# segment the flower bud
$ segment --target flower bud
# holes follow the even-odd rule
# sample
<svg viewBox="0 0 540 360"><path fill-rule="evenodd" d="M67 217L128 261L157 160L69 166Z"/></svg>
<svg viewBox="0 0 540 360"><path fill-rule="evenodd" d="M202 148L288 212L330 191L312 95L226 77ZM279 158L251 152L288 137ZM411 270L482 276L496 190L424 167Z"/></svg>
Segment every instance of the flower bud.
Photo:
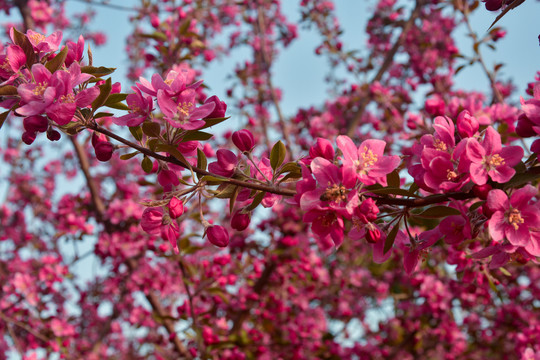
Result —
<svg viewBox="0 0 540 360"><path fill-rule="evenodd" d="M335 152L332 144L329 140L322 138L317 138L316 144L309 149L309 154L311 158L322 157L330 161L334 161Z"/></svg>
<svg viewBox="0 0 540 360"><path fill-rule="evenodd" d="M105 162L111 159L114 150L114 146L109 142L99 142L95 145L95 149L96 157L99 161Z"/></svg>
<svg viewBox="0 0 540 360"><path fill-rule="evenodd" d="M488 184L483 184L485 185L476 185L472 188L474 195L483 200L486 200L489 192L492 188L492 186Z"/></svg>
<svg viewBox="0 0 540 360"><path fill-rule="evenodd" d="M213 162L209 164L208 168L210 172L220 175L220 176L231 177L234 173L235 168L238 162L238 158L231 150L221 149L216 152L217 162Z"/></svg>
<svg viewBox="0 0 540 360"><path fill-rule="evenodd" d="M458 116L457 121L457 126L458 132L463 138L468 137L472 137L477 132L479 128L479 124L476 118L470 115L470 114L467 110L463 110Z"/></svg>
<svg viewBox="0 0 540 360"><path fill-rule="evenodd" d="M531 137L536 135L536 133L533 128L534 124L532 122L525 114L521 114L518 118L518 120L516 128L516 132L518 136L523 137Z"/></svg>
<svg viewBox="0 0 540 360"><path fill-rule="evenodd" d="M184 205L182 201L176 197L172 197L168 205L169 209L169 214L171 218L175 219L181 216L184 212Z"/></svg>
<svg viewBox="0 0 540 360"><path fill-rule="evenodd" d="M252 150L255 144L253 135L250 131L246 129L242 129L242 130L237 131L232 134L232 140L235 145L240 151L244 152L248 152Z"/></svg>
<svg viewBox="0 0 540 360"><path fill-rule="evenodd" d="M34 132L25 131L22 135L22 140L25 144L30 145L35 141L36 137L36 133Z"/></svg>
<svg viewBox="0 0 540 360"><path fill-rule="evenodd" d="M430 115L437 116L441 116L445 114L445 104L443 100L440 96L435 96L431 98L430 98L425 101L425 109Z"/></svg>
<svg viewBox="0 0 540 360"><path fill-rule="evenodd" d="M36 116L31 116L24 118L23 123L24 129L29 132L43 132L47 131L48 127L48 122L47 118L43 116L35 115Z"/></svg>
<svg viewBox="0 0 540 360"><path fill-rule="evenodd" d="M57 141L61 138L61 134L57 131L49 127L47 131L47 138L51 141Z"/></svg>
<svg viewBox="0 0 540 360"><path fill-rule="evenodd" d="M169 242L172 247L174 252L177 254L179 253L179 249L177 244L177 240L179 236L179 232L180 233L178 224L175 222L171 222L170 224L161 227L161 237L165 240Z"/></svg>
<svg viewBox="0 0 540 360"><path fill-rule="evenodd" d="M213 111L208 115L204 118L210 119L211 118L220 118L224 117L226 112L227 106L225 102L221 101L216 95L209 97L205 102L205 104L210 103L215 103L215 106Z"/></svg>
<svg viewBox="0 0 540 360"><path fill-rule="evenodd" d="M206 234L208 238L209 241L213 244L219 247L226 247L229 243L229 235L227 231L223 226L215 225L210 225L206 230Z"/></svg>
<svg viewBox="0 0 540 360"><path fill-rule="evenodd" d="M366 235L365 237L368 242L373 244L378 242L381 238L381 233L379 229L375 227L372 229L366 229Z"/></svg>
<svg viewBox="0 0 540 360"><path fill-rule="evenodd" d="M163 211L161 208L153 207L151 208L147 208L143 211L141 223L140 224L142 229L146 232L153 235L157 235L161 233L161 229L163 218Z"/></svg>
<svg viewBox="0 0 540 360"><path fill-rule="evenodd" d="M242 231L246 229L249 225L250 224L251 216L249 213L244 213L243 214L241 210L239 210L232 216L231 221L231 227L236 230L238 231Z"/></svg>
<svg viewBox="0 0 540 360"><path fill-rule="evenodd" d="M360 210L361 214L363 214L369 222L374 222L377 218L377 214L379 213L379 209L376 204L374 200L371 198L366 198L368 199L364 200L360 206Z"/></svg>

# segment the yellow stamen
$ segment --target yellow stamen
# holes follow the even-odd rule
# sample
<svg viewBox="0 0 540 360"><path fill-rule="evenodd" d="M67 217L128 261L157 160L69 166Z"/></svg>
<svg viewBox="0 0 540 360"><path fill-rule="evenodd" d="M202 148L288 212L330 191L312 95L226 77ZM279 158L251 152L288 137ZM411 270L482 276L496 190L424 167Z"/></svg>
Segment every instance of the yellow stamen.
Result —
<svg viewBox="0 0 540 360"><path fill-rule="evenodd" d="M523 224L524 222L524 220L521 216L521 215L520 211L516 209L513 209L509 212L508 217L508 223L512 225L516 231L519 227L519 224Z"/></svg>

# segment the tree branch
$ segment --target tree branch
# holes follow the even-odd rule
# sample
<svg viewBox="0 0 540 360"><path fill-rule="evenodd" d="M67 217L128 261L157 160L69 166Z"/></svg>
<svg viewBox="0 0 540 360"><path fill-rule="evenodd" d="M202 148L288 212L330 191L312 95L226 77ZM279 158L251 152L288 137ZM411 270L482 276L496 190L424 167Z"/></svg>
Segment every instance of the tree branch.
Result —
<svg viewBox="0 0 540 360"><path fill-rule="evenodd" d="M417 0L416 5L407 21L404 25L401 33L391 49L387 54L378 72L370 82L370 84L381 80L383 75L388 69L392 63L395 55L405 39L406 35L410 30L414 24L414 21L419 17L421 8L423 4L423 0ZM360 102L358 106L358 110L355 116L348 126L347 133L348 137L353 137L358 126L362 118L366 108L371 99L366 95Z"/></svg>

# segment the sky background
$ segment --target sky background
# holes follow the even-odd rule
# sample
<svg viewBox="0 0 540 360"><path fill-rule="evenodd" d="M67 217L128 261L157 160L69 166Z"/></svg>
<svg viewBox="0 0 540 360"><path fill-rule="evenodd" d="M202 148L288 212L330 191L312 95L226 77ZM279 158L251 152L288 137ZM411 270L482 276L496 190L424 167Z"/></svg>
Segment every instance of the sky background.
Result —
<svg viewBox="0 0 540 360"><path fill-rule="evenodd" d="M319 37L315 32L299 27L299 38L282 52L273 67L274 83L283 90L282 108L287 115L293 115L299 107L317 106L323 103L327 97L327 90L324 79L328 71L328 63L325 58L315 55L314 50L319 43ZM540 1L528 0L518 8L509 12L498 24L508 31L507 36L498 42L496 52L483 46L483 54L489 67L501 62L506 64L501 71L503 79L512 78L519 95L523 95L528 82L533 81L536 71L540 70L540 48L538 44ZM121 64L128 62L124 50L125 39L132 29L129 19L130 12L106 7L96 7L97 13L93 28L103 31L108 35L108 42L106 46L94 49L95 64L118 67L113 79L122 81L124 90L129 89ZM375 0L335 0L337 14L344 32L343 37L345 49L364 48L367 39L364 29ZM242 52L213 63L202 73L205 84L210 87L209 94L215 94L226 99L225 92L228 83L224 76L241 60ZM455 79L456 87L471 90L485 90L490 86L480 65L465 68ZM472 18L472 26L480 37L484 35L498 13L485 11L482 7ZM472 40L466 36L465 27L461 26L457 33L458 48L465 54L472 54ZM283 2L283 11L292 21L300 19L298 8L299 1L287 0ZM86 5L76 1L68 1L68 11L81 11ZM122 1L110 2L125 5L138 3L133 0ZM412 1L403 1L405 5Z"/></svg>

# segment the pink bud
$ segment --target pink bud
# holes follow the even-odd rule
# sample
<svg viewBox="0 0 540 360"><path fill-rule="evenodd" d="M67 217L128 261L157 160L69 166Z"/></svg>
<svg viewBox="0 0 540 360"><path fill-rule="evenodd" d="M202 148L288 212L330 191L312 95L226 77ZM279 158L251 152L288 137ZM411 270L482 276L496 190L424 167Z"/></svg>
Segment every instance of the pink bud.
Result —
<svg viewBox="0 0 540 360"><path fill-rule="evenodd" d="M435 96L431 98L430 98L425 101L425 110L431 115L437 116L441 116L445 114L445 104L443 100L440 96Z"/></svg>
<svg viewBox="0 0 540 360"><path fill-rule="evenodd" d="M30 145L35 141L36 137L36 133L35 132L31 132L27 131L22 134L22 140L25 144Z"/></svg>
<svg viewBox="0 0 540 360"><path fill-rule="evenodd" d="M377 243L381 238L381 233L379 229L377 228L372 229L374 230L367 230L365 238L370 243Z"/></svg>
<svg viewBox="0 0 540 360"><path fill-rule="evenodd" d="M163 218L163 210L160 208L154 207L152 208L147 208L143 211L141 223L141 228L146 232L153 235L157 235L161 233L161 229Z"/></svg>
<svg viewBox="0 0 540 360"><path fill-rule="evenodd" d="M29 132L43 132L47 131L48 127L48 122L47 118L43 116L35 115L36 116L31 116L24 118L23 123L24 129Z"/></svg>
<svg viewBox="0 0 540 360"><path fill-rule="evenodd" d="M231 177L234 173L235 168L238 162L238 158L236 156L231 150L221 149L216 152L217 162L213 162L209 164L208 168L210 172L223 176L227 177Z"/></svg>
<svg viewBox="0 0 540 360"><path fill-rule="evenodd" d="M492 186L488 184L483 184L485 185L474 185L472 189L474 194L479 198L483 200L486 200L489 192L492 188Z"/></svg>
<svg viewBox="0 0 540 360"><path fill-rule="evenodd" d="M205 102L205 104L214 102L215 104L214 110L210 114L205 117L206 119L215 118L220 118L224 117L226 112L227 106L225 102L221 101L216 95L209 97Z"/></svg>
<svg viewBox="0 0 540 360"><path fill-rule="evenodd" d="M457 125L458 133L463 137L470 137L474 136L477 132L479 128L479 124L476 118L470 115L469 111L463 110L458 116L457 121Z"/></svg>
<svg viewBox="0 0 540 360"><path fill-rule="evenodd" d="M371 198L366 198L368 199L364 200L360 206L360 211L366 218L369 222L372 222L377 219L377 214L379 213L379 209L376 204L374 200Z"/></svg>
<svg viewBox="0 0 540 360"><path fill-rule="evenodd" d="M173 250L177 255L179 252L178 246L177 244L177 240L179 236L179 227L177 223L175 222L171 222L171 223L165 226L161 227L161 236L164 240L169 241L169 242L173 248Z"/></svg>
<svg viewBox="0 0 540 360"><path fill-rule="evenodd" d="M241 210L237 210L231 219L231 227L236 230L238 231L242 231L246 229L249 225L250 223L251 217L249 213L242 213Z"/></svg>
<svg viewBox="0 0 540 360"><path fill-rule="evenodd" d="M240 151L244 152L248 152L252 150L254 146L254 139L253 135L250 131L246 129L242 129L242 130L237 131L232 134L232 140L235 145Z"/></svg>
<svg viewBox="0 0 540 360"><path fill-rule="evenodd" d="M523 137L531 137L536 135L536 133L533 128L534 124L532 122L525 114L521 114L518 118L518 120L516 128L516 132L518 136Z"/></svg>
<svg viewBox="0 0 540 360"><path fill-rule="evenodd" d="M61 138L61 134L57 131L49 127L47 130L47 138L51 141L57 141Z"/></svg>
<svg viewBox="0 0 540 360"><path fill-rule="evenodd" d="M170 201L168 206L169 208L169 214L171 218L175 219L181 216L184 212L184 206L183 202L176 197L172 197Z"/></svg>
<svg viewBox="0 0 540 360"><path fill-rule="evenodd" d="M216 226L212 225L207 228L206 233L207 236L209 241L213 244L220 247L226 247L229 243L229 235L227 231L223 226L215 225Z"/></svg>
<svg viewBox="0 0 540 360"><path fill-rule="evenodd" d="M334 161L335 152L332 144L329 140L322 138L317 138L316 144L309 149L309 154L311 158L322 157L330 161Z"/></svg>
<svg viewBox="0 0 540 360"><path fill-rule="evenodd" d="M157 178L158 182L161 186L166 187L170 185L173 186L178 186L180 183L178 177L174 171L167 169L162 169L159 173Z"/></svg>
<svg viewBox="0 0 540 360"><path fill-rule="evenodd" d="M114 150L114 146L109 142L99 142L95 145L95 149L96 157L99 161L105 162L111 159Z"/></svg>

